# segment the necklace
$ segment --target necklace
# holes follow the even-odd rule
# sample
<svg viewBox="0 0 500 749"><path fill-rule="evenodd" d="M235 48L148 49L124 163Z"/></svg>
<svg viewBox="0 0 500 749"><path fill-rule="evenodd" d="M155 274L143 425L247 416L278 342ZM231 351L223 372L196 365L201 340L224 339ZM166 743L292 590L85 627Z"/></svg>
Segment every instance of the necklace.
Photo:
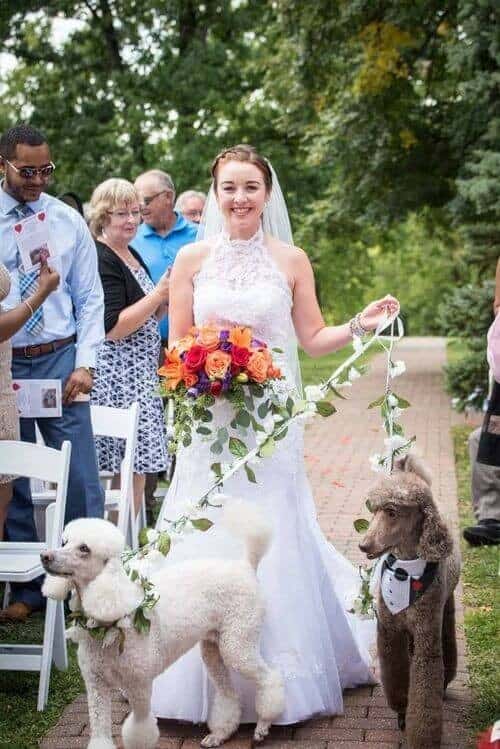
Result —
<svg viewBox="0 0 500 749"><path fill-rule="evenodd" d="M140 267L137 261L130 251L127 245L126 249L114 247L105 236L103 233L102 238L103 242L127 265L136 268Z"/></svg>

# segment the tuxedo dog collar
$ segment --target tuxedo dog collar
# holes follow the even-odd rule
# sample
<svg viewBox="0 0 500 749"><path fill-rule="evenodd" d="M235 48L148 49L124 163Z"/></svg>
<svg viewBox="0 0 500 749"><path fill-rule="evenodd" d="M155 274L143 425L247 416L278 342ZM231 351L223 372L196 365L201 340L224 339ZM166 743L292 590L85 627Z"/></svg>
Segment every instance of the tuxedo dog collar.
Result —
<svg viewBox="0 0 500 749"><path fill-rule="evenodd" d="M383 558L380 575L381 593L386 606L392 614L396 614L407 608L420 599L434 579L438 564L437 562L427 562L421 559L407 560L398 560L393 554L389 553Z"/></svg>

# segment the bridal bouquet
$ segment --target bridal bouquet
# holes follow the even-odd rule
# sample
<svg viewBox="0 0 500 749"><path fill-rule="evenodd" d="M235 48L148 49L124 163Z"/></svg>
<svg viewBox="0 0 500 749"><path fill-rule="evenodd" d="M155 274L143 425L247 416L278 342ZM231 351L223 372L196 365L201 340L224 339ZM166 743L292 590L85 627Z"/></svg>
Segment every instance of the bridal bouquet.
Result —
<svg viewBox="0 0 500 749"><path fill-rule="evenodd" d="M270 413L277 415L281 406L271 387L272 383L282 378L281 370L274 363L272 353L266 343L254 337L250 327L206 325L202 327L193 327L187 335L166 351L164 363L158 371L161 378L161 393L175 401L175 434L170 449L174 451L180 441L186 447L192 443L192 429L207 437L215 436L211 449L215 455L222 453L226 441L232 454L240 458L247 453L246 445L238 438L229 434L229 428L241 432L251 426L255 432L265 431L255 415L263 419ZM233 407L234 415L228 427L218 427L214 433L209 425L213 420L212 408L217 399L226 399ZM282 353L279 348L271 351Z"/></svg>

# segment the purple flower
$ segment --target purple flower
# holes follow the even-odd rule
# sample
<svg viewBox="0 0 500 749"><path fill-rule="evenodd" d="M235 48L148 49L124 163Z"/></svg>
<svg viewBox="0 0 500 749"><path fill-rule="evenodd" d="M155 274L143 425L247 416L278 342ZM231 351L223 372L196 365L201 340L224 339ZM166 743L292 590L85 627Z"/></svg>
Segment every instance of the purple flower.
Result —
<svg viewBox="0 0 500 749"><path fill-rule="evenodd" d="M229 337L230 333L230 331L228 330L221 330L219 336L219 340L222 341L227 341Z"/></svg>
<svg viewBox="0 0 500 749"><path fill-rule="evenodd" d="M220 344L220 350L227 352L230 352L232 349L232 345L230 342L226 341L225 341Z"/></svg>
<svg viewBox="0 0 500 749"><path fill-rule="evenodd" d="M199 396L200 392L196 386L195 387L191 387L187 390L187 394L190 398L191 397L195 398Z"/></svg>
<svg viewBox="0 0 500 749"><path fill-rule="evenodd" d="M196 385L196 389L198 390L198 394L205 392L210 389L210 380L204 371L199 374L199 379Z"/></svg>
<svg viewBox="0 0 500 749"><path fill-rule="evenodd" d="M232 377L231 372L229 369L222 380L222 390L223 392L227 392L230 388L232 383Z"/></svg>
<svg viewBox="0 0 500 749"><path fill-rule="evenodd" d="M252 348L266 348L266 344L258 339L254 338L251 340L251 344Z"/></svg>

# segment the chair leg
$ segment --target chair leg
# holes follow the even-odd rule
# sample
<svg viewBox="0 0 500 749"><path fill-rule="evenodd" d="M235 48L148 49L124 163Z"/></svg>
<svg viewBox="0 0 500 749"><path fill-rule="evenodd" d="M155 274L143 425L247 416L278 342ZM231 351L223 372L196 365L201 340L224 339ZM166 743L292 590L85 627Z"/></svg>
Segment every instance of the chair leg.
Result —
<svg viewBox="0 0 500 749"><path fill-rule="evenodd" d="M68 666L67 646L65 634L64 602L57 600L56 605L53 653L53 660L56 667L60 670L67 670Z"/></svg>
<svg viewBox="0 0 500 749"><path fill-rule="evenodd" d="M47 702L48 697L54 640L57 600L47 599L42 650L42 656L40 670L40 676L37 706L37 711L43 711Z"/></svg>
<svg viewBox="0 0 500 749"><path fill-rule="evenodd" d="M3 602L3 608L7 608L9 604L10 600L10 594L11 592L10 583L6 581L4 589Z"/></svg>

